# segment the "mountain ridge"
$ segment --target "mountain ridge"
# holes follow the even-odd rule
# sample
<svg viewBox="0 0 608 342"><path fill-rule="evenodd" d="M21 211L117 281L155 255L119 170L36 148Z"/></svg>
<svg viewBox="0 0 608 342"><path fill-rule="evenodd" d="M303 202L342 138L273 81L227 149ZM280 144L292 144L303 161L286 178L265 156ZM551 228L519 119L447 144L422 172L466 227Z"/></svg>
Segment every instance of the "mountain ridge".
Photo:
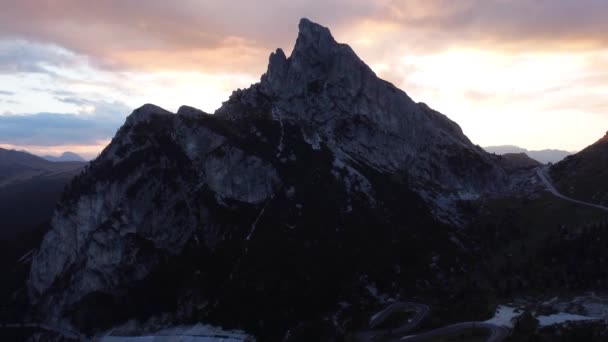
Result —
<svg viewBox="0 0 608 342"><path fill-rule="evenodd" d="M604 136L578 153L567 157L562 161L552 166L550 170L550 175L554 181L558 189L565 194L577 199L585 200L594 203L604 205L608 205L608 174L606 166L608 163L608 132Z"/></svg>
<svg viewBox="0 0 608 342"><path fill-rule="evenodd" d="M58 156L48 155L40 156L44 159L54 162L68 162L72 161L81 162L86 162L86 161L83 157L73 152L67 151L62 153L62 154Z"/></svg>
<svg viewBox="0 0 608 342"><path fill-rule="evenodd" d="M530 150L513 145L499 145L497 146L488 146L483 148L488 152L493 153L500 155L503 155L507 153L525 153L532 158L544 164L551 163L556 163L562 160L568 156L573 154L575 152L572 152L556 149Z"/></svg>

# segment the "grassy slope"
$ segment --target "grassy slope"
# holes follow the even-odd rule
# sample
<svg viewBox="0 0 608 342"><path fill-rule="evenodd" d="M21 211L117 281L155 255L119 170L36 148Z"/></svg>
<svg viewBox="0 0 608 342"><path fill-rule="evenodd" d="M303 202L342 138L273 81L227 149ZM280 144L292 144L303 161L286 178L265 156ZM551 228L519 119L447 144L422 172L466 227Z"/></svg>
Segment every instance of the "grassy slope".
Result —
<svg viewBox="0 0 608 342"><path fill-rule="evenodd" d="M564 231L578 231L580 227L608 221L608 215L603 211L562 200L553 196L545 191L530 199L507 198L487 200L482 204L479 220L472 224L471 231L485 245L480 247L487 253L484 262L486 270L497 291L499 297L521 294L546 294L550 289L546 287L540 287L539 284L552 283L546 279L553 279L556 275L543 274L543 266L548 266L554 258L550 256L553 252L568 255L570 247L567 242L561 241L561 251L547 250L548 246L553 246L555 241L562 236ZM569 272L565 268L562 272Z"/></svg>
<svg viewBox="0 0 608 342"><path fill-rule="evenodd" d="M577 154L569 157L551 168L550 174L560 192L571 197L599 204L608 205L608 133L606 136Z"/></svg>

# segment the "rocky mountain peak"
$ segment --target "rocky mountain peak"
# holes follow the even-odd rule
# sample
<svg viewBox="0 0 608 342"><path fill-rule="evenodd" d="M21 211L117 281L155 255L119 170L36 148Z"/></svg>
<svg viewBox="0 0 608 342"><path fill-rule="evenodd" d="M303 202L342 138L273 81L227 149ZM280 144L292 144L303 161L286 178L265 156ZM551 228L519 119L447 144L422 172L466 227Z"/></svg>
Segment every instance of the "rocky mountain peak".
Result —
<svg viewBox="0 0 608 342"><path fill-rule="evenodd" d="M171 115L172 113L158 106L151 104L145 104L140 107L136 109L127 117L126 124L132 125L149 120L151 116L156 115Z"/></svg>
<svg viewBox="0 0 608 342"><path fill-rule="evenodd" d="M496 162L467 138L457 124L444 115L423 104L414 102L405 92L377 76L356 54L348 45L336 42L329 29L303 18L299 25L299 33L292 54L288 58L280 48L270 55L268 70L261 78L261 82L247 89L236 91L216 114L236 122L248 117L268 118L279 122L281 126L288 124L297 126L310 144L318 148L322 142L341 158L358 161L389 173L407 172L412 186L419 188L423 196L436 203L448 203L435 199L442 193L456 198L476 196L485 191L494 191L504 185L505 175ZM460 163L464 159L472 161L468 163Z"/></svg>
<svg viewBox="0 0 608 342"><path fill-rule="evenodd" d="M328 28L312 22L304 17L299 24L299 33L296 42L293 55L297 56L317 58L324 60L331 56L331 55L340 45L336 42Z"/></svg>
<svg viewBox="0 0 608 342"><path fill-rule="evenodd" d="M373 72L354 52L348 45L336 42L329 29L304 18L299 23L299 33L291 56L287 58L281 49L277 49L275 53L271 54L267 73L262 78L262 84L264 89L271 94L286 97L296 94L300 94L308 90L317 90L323 85L327 83L337 84L344 88L353 89L361 86L360 80L367 78L377 78Z"/></svg>

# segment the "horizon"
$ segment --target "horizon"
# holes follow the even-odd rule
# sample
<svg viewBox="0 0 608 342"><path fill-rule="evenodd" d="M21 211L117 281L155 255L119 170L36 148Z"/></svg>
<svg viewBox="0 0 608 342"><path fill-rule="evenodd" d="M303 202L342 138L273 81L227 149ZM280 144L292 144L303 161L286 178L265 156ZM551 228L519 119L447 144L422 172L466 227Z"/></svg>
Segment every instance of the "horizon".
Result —
<svg viewBox="0 0 608 342"><path fill-rule="evenodd" d="M608 128L608 103L604 96L608 87L608 42L601 34L607 27L603 19L608 12L608 4L592 0L571 3L564 1L540 4L529 1L516 1L507 6L499 1L469 1L456 4L439 1L332 1L283 4L273 0L258 4L239 5L183 2L173 6L158 1L146 2L146 8L109 1L96 4L86 4L64 0L51 3L30 1L6 4L1 14L0 59L0 146L42 155L71 151L91 160L105 147L131 111L145 103L153 103L174 112L181 105L189 105L213 113L234 90L255 84L265 71L270 53L280 46L288 56L296 40L298 18L306 17L330 29L336 40L349 45L376 74L404 91L416 102L424 102L456 122L473 142L481 146L513 145L530 150L556 149L568 151L579 151L601 138Z"/></svg>

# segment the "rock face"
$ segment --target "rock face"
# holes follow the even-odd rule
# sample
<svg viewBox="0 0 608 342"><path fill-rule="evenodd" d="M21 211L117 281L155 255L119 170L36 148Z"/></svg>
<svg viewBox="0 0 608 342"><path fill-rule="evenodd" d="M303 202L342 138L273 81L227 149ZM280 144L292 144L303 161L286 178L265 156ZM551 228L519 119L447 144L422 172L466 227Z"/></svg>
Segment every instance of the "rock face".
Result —
<svg viewBox="0 0 608 342"><path fill-rule="evenodd" d="M325 319L340 301L349 300L372 283L386 293L426 291L444 287L459 272L467 272L458 259L467 257L466 242L455 236L451 228L436 221L455 222L453 202L502 189L507 176L495 158L472 144L453 121L423 104L414 103L403 91L380 79L345 45L336 43L328 29L303 19L293 55L288 59L280 49L271 55L268 70L259 83L235 92L213 116L186 106L174 114L149 104L134 111L106 149L67 189L52 220L52 227L33 260L29 282L29 296L37 311L48 321L92 332L132 318L173 311L176 321L206 320L231 328L239 327L270 340L279 340L302 322ZM446 276L443 269L451 269L452 275Z"/></svg>

